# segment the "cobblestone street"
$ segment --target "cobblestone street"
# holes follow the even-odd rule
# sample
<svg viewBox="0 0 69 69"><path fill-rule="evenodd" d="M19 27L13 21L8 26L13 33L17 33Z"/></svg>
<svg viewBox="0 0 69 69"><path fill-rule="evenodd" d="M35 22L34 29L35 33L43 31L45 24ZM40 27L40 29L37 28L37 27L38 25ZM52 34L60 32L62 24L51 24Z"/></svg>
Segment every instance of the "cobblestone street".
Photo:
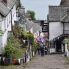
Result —
<svg viewBox="0 0 69 69"><path fill-rule="evenodd" d="M59 54L55 55L47 55L44 57L36 57L36 59L34 59L29 63L25 69L69 69L69 65L66 64L64 60L64 57L61 55L57 55Z"/></svg>
<svg viewBox="0 0 69 69"><path fill-rule="evenodd" d="M64 57L60 54L61 55L56 54L58 55L47 55L43 57L38 56L33 58L25 67L23 65L15 66L1 67L0 69L69 69L69 65L65 63Z"/></svg>

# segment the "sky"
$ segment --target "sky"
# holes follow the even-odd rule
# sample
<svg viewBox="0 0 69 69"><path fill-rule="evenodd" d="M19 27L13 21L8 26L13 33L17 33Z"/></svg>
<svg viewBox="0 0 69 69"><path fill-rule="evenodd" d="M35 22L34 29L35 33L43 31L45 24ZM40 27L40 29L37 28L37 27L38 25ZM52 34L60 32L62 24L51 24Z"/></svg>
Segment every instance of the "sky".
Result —
<svg viewBox="0 0 69 69"><path fill-rule="evenodd" d="M36 19L39 20L46 20L47 19L48 9L49 11L49 6L54 5L59 5L61 0L21 0L22 5L24 6L26 11L29 10L31 10L35 12L36 14Z"/></svg>

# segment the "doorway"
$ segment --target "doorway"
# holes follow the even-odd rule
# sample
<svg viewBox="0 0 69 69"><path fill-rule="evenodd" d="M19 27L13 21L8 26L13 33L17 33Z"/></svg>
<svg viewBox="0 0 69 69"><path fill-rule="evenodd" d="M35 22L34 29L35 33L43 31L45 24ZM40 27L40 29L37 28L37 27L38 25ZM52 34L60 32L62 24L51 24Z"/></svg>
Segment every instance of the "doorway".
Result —
<svg viewBox="0 0 69 69"><path fill-rule="evenodd" d="M56 52L62 52L62 47L63 49L62 44L63 39L64 41L64 36L61 37L55 41L56 47Z"/></svg>
<svg viewBox="0 0 69 69"><path fill-rule="evenodd" d="M61 41L60 40L56 40L56 52L62 52L61 45Z"/></svg>

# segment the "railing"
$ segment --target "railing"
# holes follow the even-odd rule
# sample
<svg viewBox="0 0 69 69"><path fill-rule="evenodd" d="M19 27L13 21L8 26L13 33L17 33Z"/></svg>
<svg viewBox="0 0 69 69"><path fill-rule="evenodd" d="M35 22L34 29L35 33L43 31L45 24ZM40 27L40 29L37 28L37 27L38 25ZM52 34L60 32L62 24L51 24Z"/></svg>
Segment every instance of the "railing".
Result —
<svg viewBox="0 0 69 69"><path fill-rule="evenodd" d="M64 34L69 34L69 30L64 30Z"/></svg>

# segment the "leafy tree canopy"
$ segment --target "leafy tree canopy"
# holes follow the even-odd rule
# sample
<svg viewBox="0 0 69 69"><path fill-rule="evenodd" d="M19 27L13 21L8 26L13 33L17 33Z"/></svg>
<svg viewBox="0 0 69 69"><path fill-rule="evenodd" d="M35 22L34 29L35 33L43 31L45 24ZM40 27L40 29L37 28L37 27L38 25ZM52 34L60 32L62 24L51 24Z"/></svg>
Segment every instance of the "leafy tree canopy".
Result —
<svg viewBox="0 0 69 69"><path fill-rule="evenodd" d="M30 10L26 10L28 11L26 13L29 18L31 18L31 20L36 20L35 16L35 12Z"/></svg>

